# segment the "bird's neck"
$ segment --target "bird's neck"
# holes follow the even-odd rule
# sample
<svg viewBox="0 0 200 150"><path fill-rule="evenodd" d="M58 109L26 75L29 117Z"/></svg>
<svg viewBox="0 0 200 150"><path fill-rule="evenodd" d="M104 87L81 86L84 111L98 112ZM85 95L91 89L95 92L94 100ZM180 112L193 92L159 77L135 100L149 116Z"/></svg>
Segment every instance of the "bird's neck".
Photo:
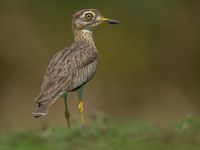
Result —
<svg viewBox="0 0 200 150"><path fill-rule="evenodd" d="M92 31L84 29L80 30L74 30L74 41L77 42L85 42L89 44L94 44L93 35L92 36Z"/></svg>

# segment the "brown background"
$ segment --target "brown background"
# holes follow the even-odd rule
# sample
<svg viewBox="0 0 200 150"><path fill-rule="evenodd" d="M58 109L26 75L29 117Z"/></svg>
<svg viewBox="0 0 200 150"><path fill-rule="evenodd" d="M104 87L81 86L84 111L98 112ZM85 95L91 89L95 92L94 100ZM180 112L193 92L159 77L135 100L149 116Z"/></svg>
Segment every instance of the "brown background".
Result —
<svg viewBox="0 0 200 150"><path fill-rule="evenodd" d="M96 45L100 52L100 64L96 76L88 85L85 98L86 114L93 112L103 112L116 119L131 119L138 118L163 123L174 121L189 114L198 115L200 111L200 92L200 61L199 57L200 43L200 5L199 1L177 0L172 1L168 0L138 0L134 1L130 0L112 0L108 1L104 0L96 2L89 0L84 1L80 0L73 1L33 0L4 1L0 0L0 128L14 128L33 127L38 125L40 121L36 120L30 116L35 107L34 99L38 94L46 67L53 54L62 49L72 41L73 37L71 30L71 17L73 13L80 9L87 8L96 8L100 10L104 16L119 19L122 24L115 26L103 24L95 29L94 34ZM59 100L52 108L47 119L53 125L65 125L63 100ZM72 118L77 119L78 115L77 110L77 98L75 94L71 94L69 98L70 100L70 110L72 114Z"/></svg>

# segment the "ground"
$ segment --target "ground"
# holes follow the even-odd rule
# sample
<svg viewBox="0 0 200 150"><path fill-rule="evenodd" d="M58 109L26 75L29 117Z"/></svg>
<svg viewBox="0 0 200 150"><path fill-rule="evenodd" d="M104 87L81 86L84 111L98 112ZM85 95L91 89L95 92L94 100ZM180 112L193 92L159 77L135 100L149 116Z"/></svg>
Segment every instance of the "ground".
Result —
<svg viewBox="0 0 200 150"><path fill-rule="evenodd" d="M32 130L27 129L19 132L0 131L0 150L68 150L66 149L74 150L200 150L200 118L189 116L182 120L168 127L159 127L156 125L140 121L123 122L113 121L109 119L103 115L97 115L99 116L94 116L88 124L82 125L78 122L73 122L73 125L71 129L58 127L42 129L30 129Z"/></svg>

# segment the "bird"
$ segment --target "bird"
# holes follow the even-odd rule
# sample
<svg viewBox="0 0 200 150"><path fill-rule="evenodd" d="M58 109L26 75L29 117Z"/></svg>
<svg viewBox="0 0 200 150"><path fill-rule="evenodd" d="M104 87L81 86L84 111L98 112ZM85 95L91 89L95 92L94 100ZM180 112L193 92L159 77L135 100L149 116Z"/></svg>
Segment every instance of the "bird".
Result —
<svg viewBox="0 0 200 150"><path fill-rule="evenodd" d="M52 58L47 68L41 88L39 95L36 97L35 102L37 106L36 110L32 113L33 117L37 118L42 116L46 116L50 107L55 103L58 98L62 97L64 98L65 112L65 118L67 122L69 129L71 125L70 120L70 114L68 110L67 96L69 92L77 91L79 101L78 108L79 113L81 122L84 122L84 118L83 114L84 108L84 104L83 100L85 87L88 81L90 81L94 75L97 69L99 57L99 53L95 45L93 38L92 28L102 23L119 24L119 20L109 19L104 17L99 10L93 8L91 9L86 9L80 10L72 15L72 29L74 36L74 42L62 50L56 53Z"/></svg>

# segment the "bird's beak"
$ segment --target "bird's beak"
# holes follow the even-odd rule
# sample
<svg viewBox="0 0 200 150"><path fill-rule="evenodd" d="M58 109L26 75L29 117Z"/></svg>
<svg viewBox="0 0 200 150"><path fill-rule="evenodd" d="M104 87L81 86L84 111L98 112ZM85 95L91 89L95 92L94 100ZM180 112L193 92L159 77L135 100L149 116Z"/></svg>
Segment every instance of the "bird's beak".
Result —
<svg viewBox="0 0 200 150"><path fill-rule="evenodd" d="M117 20L105 18L104 17L100 19L102 20L100 21L106 22L110 24L117 24L121 23Z"/></svg>

